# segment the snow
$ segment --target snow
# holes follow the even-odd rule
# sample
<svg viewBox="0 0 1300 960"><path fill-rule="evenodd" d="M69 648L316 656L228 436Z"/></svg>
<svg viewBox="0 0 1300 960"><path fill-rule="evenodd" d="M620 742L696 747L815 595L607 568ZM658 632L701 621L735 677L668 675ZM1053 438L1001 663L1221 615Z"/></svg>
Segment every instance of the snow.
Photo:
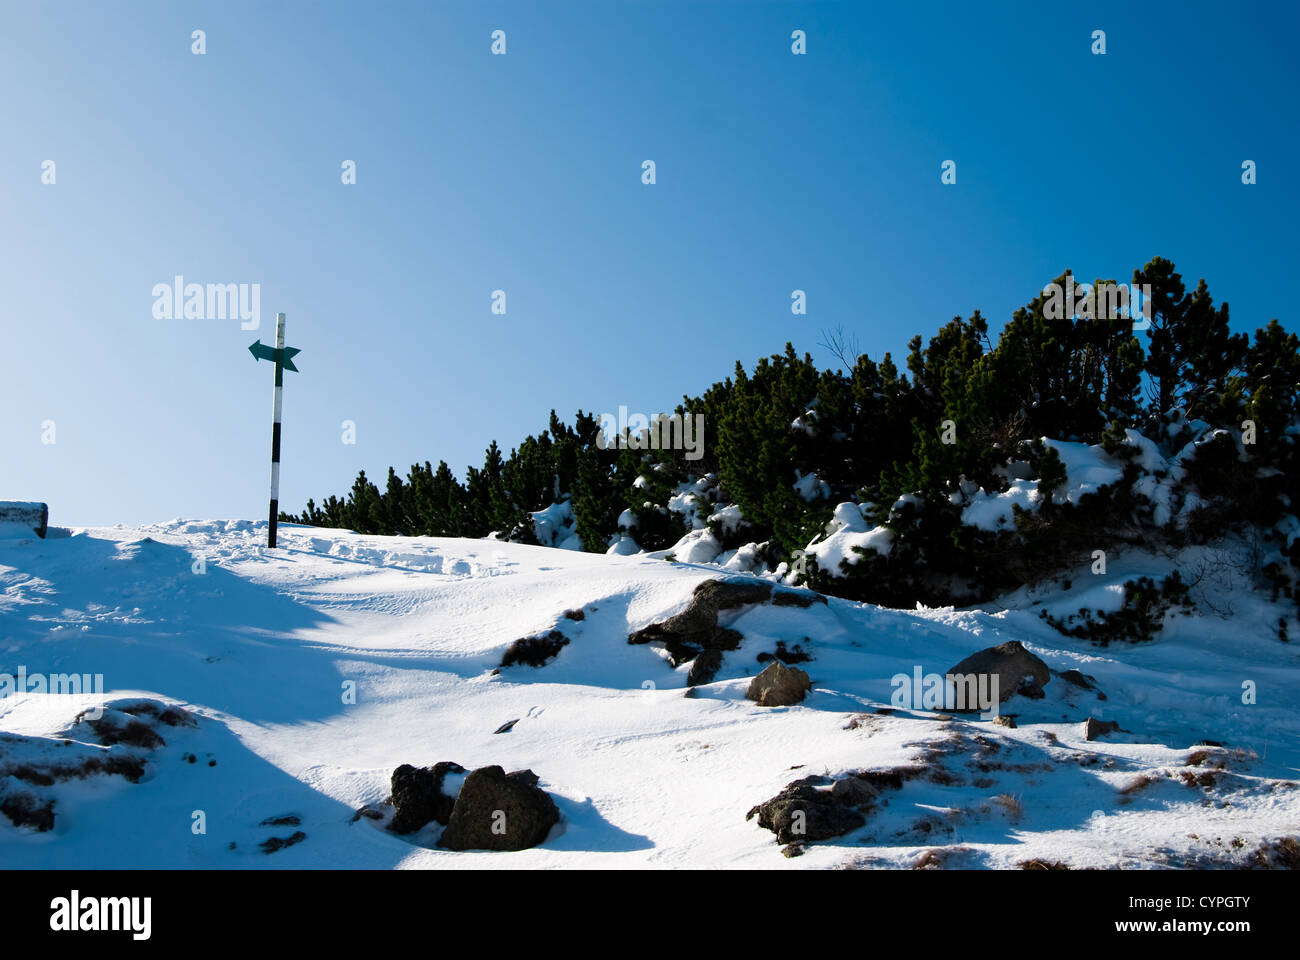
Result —
<svg viewBox="0 0 1300 960"><path fill-rule="evenodd" d="M831 490L829 484L819 479L815 473L803 474L796 470L796 480L792 486L799 495L806 501L810 502L830 496Z"/></svg>
<svg viewBox="0 0 1300 960"><path fill-rule="evenodd" d="M736 532L744 522L740 507L736 505L728 505L716 511L709 516L708 521L711 525L716 523L724 534L731 534Z"/></svg>
<svg viewBox="0 0 1300 960"><path fill-rule="evenodd" d="M545 509L531 513L534 526L534 533L540 545L571 550L583 550L583 545L575 530L576 519L570 502L566 501L559 503L555 503Z"/></svg>
<svg viewBox="0 0 1300 960"><path fill-rule="evenodd" d="M1100 445L1090 445L1077 442L1059 441L1044 437L1042 441L1045 446L1056 451L1067 472L1064 497L1060 502L1077 503L1085 495L1097 492L1105 486L1119 482L1123 474L1123 465L1105 452ZM1054 497L1062 494L1059 490L1054 492Z"/></svg>
<svg viewBox="0 0 1300 960"><path fill-rule="evenodd" d="M819 569L836 576L841 575L841 563L855 564L862 558L854 550L859 547L884 555L889 553L894 535L893 531L883 526L869 528L861 505L850 502L844 502L837 505L825 530L824 537L809 544L805 551L806 555L816 558Z"/></svg>
<svg viewBox="0 0 1300 960"><path fill-rule="evenodd" d="M601 555L482 540L377 537L282 523L279 550L265 549L265 524L243 520L175 521L154 525L51 532L50 538L0 541L0 670L103 675L103 693L0 696L3 763L103 754L73 719L85 707L146 699L181 706L196 717L196 727L165 727L139 784L103 775L36 788L55 799L55 830L38 834L0 817L0 863L10 867L707 868L817 869L848 865L908 867L928 848L959 845L963 866L1006 867L1036 857L1077 866L1161 867L1206 853L1205 837L1242 838L1247 852L1261 840L1295 832L1300 819L1300 678L1296 645L1280 643L1271 629L1281 608L1228 583L1216 598L1234 606L1228 622L1211 615L1178 619L1157 642L1106 648L1060 636L1039 618L1039 609L1101 608L1127 578L1162 575L1194 558L1112 557L1104 577L1078 571L1073 588L1045 583L978 610L892 610L835 599L806 608L764 605L728 612L722 622L744 636L712 682L685 697L686 667L671 668L654 647L627 644L628 633L682 611L696 585L721 571L642 556ZM515 853L449 852L431 846L432 833L399 838L353 813L386 797L394 767L443 761L533 769L562 812L562 824L541 847ZM1008 700L1017 728L919 711L887 713L893 675L944 671L975 650L1015 638L1057 670L1076 668L1096 677L1106 701L1054 677L1044 700ZM910 781L859 830L789 859L746 812L798 777L912 763L946 766L958 779ZM800 706L764 709L743 698L745 686L778 640L810 650L814 690ZM556 628L571 641L548 666L493 670L512 641ZM822 551L888 540L851 504L840 504ZM1202 739L1222 741L1225 771L1214 789L1184 785L1185 759ZM1089 714L1117 720L1125 732L1089 743L1079 722ZM979 737L996 745L1000 760L984 775L969 771ZM257 843L296 829L307 839L270 855ZM273 831L261 821L292 813L302 826ZM1258 684L1258 703L1242 703L1241 681ZM206 815L206 834L190 830L195 810ZM745 548L717 557L743 568ZM1122 792L1143 775L1157 779L1145 789ZM1019 797L1018 817L995 797ZM27 788L10 777L0 791ZM492 732L517 717L511 733Z"/></svg>
<svg viewBox="0 0 1300 960"><path fill-rule="evenodd" d="M1015 506L1030 510L1036 507L1040 498L1036 481L1014 483L1005 492L990 494L981 488L970 497L970 501L962 510L962 521L964 525L974 526L987 531L995 531L1001 529L1014 529L1013 510Z"/></svg>
<svg viewBox="0 0 1300 960"><path fill-rule="evenodd" d="M684 563L702 564L714 562L722 551L722 545L709 529L701 529L688 532L673 547L650 556L671 558Z"/></svg>

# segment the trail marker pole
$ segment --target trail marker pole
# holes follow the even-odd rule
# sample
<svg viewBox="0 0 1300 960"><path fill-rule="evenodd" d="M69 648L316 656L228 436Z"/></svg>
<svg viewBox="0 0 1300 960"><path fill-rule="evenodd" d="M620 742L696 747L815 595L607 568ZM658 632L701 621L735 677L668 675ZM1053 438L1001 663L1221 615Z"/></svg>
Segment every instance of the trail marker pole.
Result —
<svg viewBox="0 0 1300 960"><path fill-rule="evenodd" d="M285 369L298 372L291 359L301 350L285 347L285 313L277 313L276 344L275 348L260 344L260 337L248 350L258 360L265 359L274 361L273 422L271 458L269 517L267 548L276 548L277 530L283 375Z"/></svg>

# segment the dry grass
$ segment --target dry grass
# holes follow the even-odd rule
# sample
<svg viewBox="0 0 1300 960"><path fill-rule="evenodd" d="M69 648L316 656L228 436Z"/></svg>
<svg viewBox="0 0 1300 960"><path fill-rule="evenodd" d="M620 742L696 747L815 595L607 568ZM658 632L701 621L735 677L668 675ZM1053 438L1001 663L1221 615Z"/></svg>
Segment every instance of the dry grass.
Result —
<svg viewBox="0 0 1300 960"><path fill-rule="evenodd" d="M992 803L1000 807L1007 816L1013 821L1019 821L1023 815L1023 809L1019 794L1004 793L996 796L992 799Z"/></svg>
<svg viewBox="0 0 1300 960"><path fill-rule="evenodd" d="M1126 796L1130 796L1144 790L1152 784L1157 782L1162 778L1148 774L1141 774L1136 777L1119 789L1120 794Z"/></svg>
<svg viewBox="0 0 1300 960"><path fill-rule="evenodd" d="M1253 865L1263 869L1300 869L1300 837L1291 836L1263 842L1252 855Z"/></svg>
<svg viewBox="0 0 1300 960"><path fill-rule="evenodd" d="M960 785L965 783L964 778L954 774L942 765L936 764L931 770L927 778L930 781L943 786Z"/></svg>
<svg viewBox="0 0 1300 960"><path fill-rule="evenodd" d="M1180 776L1185 785L1190 788L1198 786L1208 789L1213 789L1216 784L1220 771L1216 770L1212 770L1197 774L1189 770L1185 770L1181 772Z"/></svg>
<svg viewBox="0 0 1300 960"><path fill-rule="evenodd" d="M913 864L911 870L927 870L944 869L948 861L970 852L969 848L957 846L956 847L934 848L926 850Z"/></svg>

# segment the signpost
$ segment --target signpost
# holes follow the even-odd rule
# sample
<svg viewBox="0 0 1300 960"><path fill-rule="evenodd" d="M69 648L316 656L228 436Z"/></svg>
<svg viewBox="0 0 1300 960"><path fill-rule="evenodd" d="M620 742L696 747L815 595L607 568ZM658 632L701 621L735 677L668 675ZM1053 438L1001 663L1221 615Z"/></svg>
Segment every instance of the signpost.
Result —
<svg viewBox="0 0 1300 960"><path fill-rule="evenodd" d="M248 348L256 360L268 359L274 362L273 422L270 484L270 496L268 538L268 548L276 548L281 427L283 373L284 369L299 372L291 359L301 351L297 348L285 348L285 313L277 313L276 346L272 347L260 343L260 338Z"/></svg>

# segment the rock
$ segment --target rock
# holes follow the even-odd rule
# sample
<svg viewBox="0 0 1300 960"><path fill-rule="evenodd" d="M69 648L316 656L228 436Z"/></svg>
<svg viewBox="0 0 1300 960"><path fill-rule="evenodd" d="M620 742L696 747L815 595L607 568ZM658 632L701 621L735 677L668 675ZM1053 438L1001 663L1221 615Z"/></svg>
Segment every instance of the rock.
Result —
<svg viewBox="0 0 1300 960"><path fill-rule="evenodd" d="M367 804L356 810L349 823L355 823L363 817L374 820L382 820L384 817L384 812Z"/></svg>
<svg viewBox="0 0 1300 960"><path fill-rule="evenodd" d="M812 688L811 681L808 674L799 668L787 667L779 661L774 660L752 680L746 692L746 697L763 706L785 706L799 703Z"/></svg>
<svg viewBox="0 0 1300 960"><path fill-rule="evenodd" d="M707 580L697 586L686 609L670 618L637 631L628 637L629 644L663 643L674 668L693 659L703 650L735 650L743 637L739 632L718 626L718 614L722 611L765 602L771 598L773 585L761 582L722 580Z"/></svg>
<svg viewBox="0 0 1300 960"><path fill-rule="evenodd" d="M747 815L746 820L758 815L758 825L775 833L778 841L784 843L815 841L839 836L866 824L866 817L857 809L833 796L833 792L816 788L829 778L813 776L804 778L787 785L778 795L751 809Z"/></svg>
<svg viewBox="0 0 1300 960"><path fill-rule="evenodd" d="M851 806L860 807L872 804L880 792L880 788L865 779L854 776L850 776L836 781L832 786L831 795L834 800Z"/></svg>
<svg viewBox="0 0 1300 960"><path fill-rule="evenodd" d="M0 814L4 815L17 827L31 826L36 832L47 832L54 826L55 818L53 807L53 800L38 800L34 795L27 793L12 793L0 798Z"/></svg>
<svg viewBox="0 0 1300 960"><path fill-rule="evenodd" d="M885 769L862 771L853 774L854 778L865 782L879 791L885 789L901 790L904 784L908 780L923 776L927 773L927 768L923 766L905 766Z"/></svg>
<svg viewBox="0 0 1300 960"><path fill-rule="evenodd" d="M287 847L295 845L306 839L306 834L302 831L296 831L288 837L271 837L261 843L260 846L264 853L270 854Z"/></svg>
<svg viewBox="0 0 1300 960"><path fill-rule="evenodd" d="M494 734L502 734L510 732L519 721L519 717L503 724L494 731Z"/></svg>
<svg viewBox="0 0 1300 960"><path fill-rule="evenodd" d="M761 652L756 657L758 663L765 663L773 659L778 660L787 665L810 661L814 658L804 651L801 644L796 644L792 651L786 648L784 641L777 641L774 653Z"/></svg>
<svg viewBox="0 0 1300 960"><path fill-rule="evenodd" d="M1042 686L1050 681L1051 675L1049 668L1042 660L1026 650L1019 641L1010 641L1000 645L979 651L966 658L948 671L948 675L998 675L999 702L1003 702L1017 693L1034 698L1043 697Z"/></svg>
<svg viewBox="0 0 1300 960"><path fill-rule="evenodd" d="M827 599L824 595L810 591L796 590L778 590L773 594L772 603L776 606L793 606L801 608L811 607L814 603L827 604Z"/></svg>
<svg viewBox="0 0 1300 960"><path fill-rule="evenodd" d="M288 814L274 817L269 817L260 822L260 826L301 826L301 817L295 814Z"/></svg>
<svg viewBox="0 0 1300 960"><path fill-rule="evenodd" d="M697 645L684 642L679 638L674 636L663 637L664 648L668 656L668 662L675 669L683 664L691 661L701 653L703 648Z"/></svg>
<svg viewBox="0 0 1300 960"><path fill-rule="evenodd" d="M1071 684L1086 690L1092 690L1096 688L1095 679L1088 676L1075 669L1071 669L1060 674L1062 679Z"/></svg>
<svg viewBox="0 0 1300 960"><path fill-rule="evenodd" d="M396 812L388 829L397 834L409 834L434 821L446 825L453 811L454 800L442 792L442 783L447 773L463 773L466 769L453 762L439 762L432 767L418 768L408 764L401 765L392 773L391 784L392 801Z"/></svg>
<svg viewBox="0 0 1300 960"><path fill-rule="evenodd" d="M692 602L697 608L713 611L716 619L716 612L769 601L772 595L773 589L771 584L760 581L741 581L714 579L700 584L694 591Z"/></svg>
<svg viewBox="0 0 1300 960"><path fill-rule="evenodd" d="M574 621L583 621L585 618L585 610L578 608L580 609L572 609L567 611L563 614L564 618Z"/></svg>
<svg viewBox="0 0 1300 960"><path fill-rule="evenodd" d="M153 718L166 725L175 727L180 726L197 727L197 721L191 713L179 707L170 706L153 701L145 700L126 704L110 704L123 713L138 717L144 716Z"/></svg>
<svg viewBox="0 0 1300 960"><path fill-rule="evenodd" d="M693 661L687 678L687 684L692 687L711 682L722 664L722 652L714 649L708 649L700 652Z"/></svg>
<svg viewBox="0 0 1300 960"><path fill-rule="evenodd" d="M553 630L544 635L527 637L514 641L505 652L499 668L505 668L519 663L534 667L540 667L557 655L560 650L569 643L568 638L558 631Z"/></svg>
<svg viewBox="0 0 1300 960"><path fill-rule="evenodd" d="M489 766L474 770L466 777L455 803L446 829L438 841L438 846L452 850L482 849L502 851L523 850L544 842L550 830L559 820L559 811L551 797L537 786L538 778L529 770L506 774L500 766Z"/></svg>
<svg viewBox="0 0 1300 960"><path fill-rule="evenodd" d="M1083 733L1086 741L1092 741L1101 736L1120 730L1119 724L1114 721L1101 720L1094 717L1088 717L1083 724Z"/></svg>
<svg viewBox="0 0 1300 960"><path fill-rule="evenodd" d="M994 717L992 722L996 725L1014 729L1018 726L1013 715L999 715Z"/></svg>
<svg viewBox="0 0 1300 960"><path fill-rule="evenodd" d="M784 857L791 858L802 856L806 851L805 843L800 842L794 842L788 844L782 848L782 853Z"/></svg>
<svg viewBox="0 0 1300 960"><path fill-rule="evenodd" d="M887 789L900 790L906 781L923 775L928 771L921 765L877 770L859 771L837 780L821 775L813 775L791 782L776 796L749 810L746 819L759 818L759 825L774 832L779 842L799 844L841 835L864 825L881 792Z"/></svg>
<svg viewBox="0 0 1300 960"><path fill-rule="evenodd" d="M16 529L31 533L43 539L47 536L48 528L48 505L43 502L4 501L0 503L0 526L11 526Z"/></svg>
<svg viewBox="0 0 1300 960"><path fill-rule="evenodd" d="M84 721L94 733L96 742L104 746L122 744L152 750L165 744L165 740L148 721L108 706L100 708L100 717L91 717L91 710L82 711L74 718L73 727L80 725Z"/></svg>

